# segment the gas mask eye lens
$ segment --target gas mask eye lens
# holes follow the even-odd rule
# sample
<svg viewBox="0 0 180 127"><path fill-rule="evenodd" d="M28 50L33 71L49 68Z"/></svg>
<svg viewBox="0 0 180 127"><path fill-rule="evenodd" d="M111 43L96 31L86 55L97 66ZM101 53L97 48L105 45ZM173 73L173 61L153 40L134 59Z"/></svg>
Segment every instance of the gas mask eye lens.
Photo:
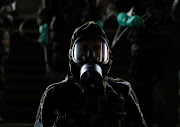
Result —
<svg viewBox="0 0 180 127"><path fill-rule="evenodd" d="M109 60L108 47L107 43L100 39L99 40L95 40L81 41L78 42L78 41L73 45L72 52L72 57L74 62L77 63L83 63L84 61L91 62L95 62L93 61L98 62L105 63L105 65L108 61Z"/></svg>

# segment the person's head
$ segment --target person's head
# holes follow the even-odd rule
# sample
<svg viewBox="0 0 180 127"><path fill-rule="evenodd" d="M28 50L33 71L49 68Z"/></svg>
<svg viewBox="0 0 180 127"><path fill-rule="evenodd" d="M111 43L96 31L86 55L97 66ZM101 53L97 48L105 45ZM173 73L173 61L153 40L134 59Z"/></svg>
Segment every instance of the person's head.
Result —
<svg viewBox="0 0 180 127"><path fill-rule="evenodd" d="M2 44L6 47L9 47L10 41L10 36L8 31L4 29L0 29L0 40Z"/></svg>
<svg viewBox="0 0 180 127"><path fill-rule="evenodd" d="M0 47L1 53L4 53L0 55L3 55L3 58L6 59L8 57L10 48L10 36L8 31L4 29L0 29Z"/></svg>
<svg viewBox="0 0 180 127"><path fill-rule="evenodd" d="M4 29L0 29L0 40L1 46L3 46L5 48L9 48L10 42L10 36L8 31Z"/></svg>
<svg viewBox="0 0 180 127"><path fill-rule="evenodd" d="M108 73L110 69L111 61L111 57L108 40L105 33L98 24L92 21L90 21L81 26L76 29L75 30L72 36L69 54L70 65L70 69L72 76L81 82L81 84L84 80L88 80L88 82L100 82Z"/></svg>

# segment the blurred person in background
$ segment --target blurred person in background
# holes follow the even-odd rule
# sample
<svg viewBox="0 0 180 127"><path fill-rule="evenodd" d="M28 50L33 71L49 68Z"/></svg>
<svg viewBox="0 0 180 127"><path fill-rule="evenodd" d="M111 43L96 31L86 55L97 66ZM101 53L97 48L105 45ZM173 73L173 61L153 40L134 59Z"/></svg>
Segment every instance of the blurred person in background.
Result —
<svg viewBox="0 0 180 127"><path fill-rule="evenodd" d="M78 1L70 0L66 1L52 0L42 0L41 3L38 13L38 16L37 21L39 26L40 34L39 40L40 44L45 45L48 49L48 63L50 67L50 70L63 73L67 70L68 66L67 62L68 60L66 56L67 56L69 43L73 30L79 25L81 24L81 19L83 7L85 6L85 4L84 0L76 0Z"/></svg>
<svg viewBox="0 0 180 127"><path fill-rule="evenodd" d="M178 122L179 110L178 97L179 85L178 81L179 59L180 54L179 51L179 37L178 33L179 29L179 18L178 14L179 4L177 0L158 0L160 1L152 0L145 1L139 0L131 1L112 1L111 6L112 11L114 11L111 17L113 17L111 21L117 22L121 27L127 28L131 28L128 32L128 36L127 38L131 44L131 56L130 77L130 81L133 85L133 87L137 93L137 97L139 98L139 101L142 105L142 111L144 112L146 120L148 125L156 124L160 127L175 127ZM131 16L127 14L128 10L132 7L134 8L133 12Z"/></svg>
<svg viewBox="0 0 180 127"><path fill-rule="evenodd" d="M10 33L12 29L14 21L14 9L12 3L16 1L13 0L1 0L0 3L0 123L2 123L4 122L3 113L4 107L3 109L4 103L4 97L5 91L6 79L4 67L6 60L8 57L10 49Z"/></svg>

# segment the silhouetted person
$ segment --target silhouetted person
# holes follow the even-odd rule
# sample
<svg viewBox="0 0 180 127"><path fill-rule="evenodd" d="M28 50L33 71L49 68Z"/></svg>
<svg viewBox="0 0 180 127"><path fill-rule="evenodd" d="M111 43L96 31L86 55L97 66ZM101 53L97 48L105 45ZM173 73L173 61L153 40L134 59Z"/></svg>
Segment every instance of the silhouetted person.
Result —
<svg viewBox="0 0 180 127"><path fill-rule="evenodd" d="M52 126L57 127L120 127L128 127L129 119L132 117L137 119L132 119L133 123L130 123L135 127L140 127L147 126L143 118L137 99L133 90L131 86L128 82L123 80L119 78L113 78L108 76L111 67L112 61L112 53L110 50L109 43L105 33L98 24L92 21L90 21L77 28L76 28L72 36L69 53L69 61L70 73L66 76L65 80L52 84L46 88L42 96L36 118L35 127L48 127ZM129 104L133 104L132 109L127 108ZM130 113L134 109L134 114Z"/></svg>

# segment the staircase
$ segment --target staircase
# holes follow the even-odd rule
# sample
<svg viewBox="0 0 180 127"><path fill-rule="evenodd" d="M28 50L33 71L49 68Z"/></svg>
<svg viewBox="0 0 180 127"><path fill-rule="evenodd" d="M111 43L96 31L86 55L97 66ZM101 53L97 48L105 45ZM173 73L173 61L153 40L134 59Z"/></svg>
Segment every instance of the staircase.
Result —
<svg viewBox="0 0 180 127"><path fill-rule="evenodd" d="M7 83L5 87L5 102L4 113L6 122L23 122L27 123L32 122L35 120L35 116L41 95L46 86L43 82L43 76L45 72L43 53L42 47L37 43L39 42L34 42L30 41L21 35L18 30L19 23L17 21L17 23L14 30L12 31L11 36L11 45L10 54L5 66ZM32 20L31 23L31 31L34 35L34 39L35 37L36 39L35 35L37 35L37 30L32 26L36 26L36 25Z"/></svg>

